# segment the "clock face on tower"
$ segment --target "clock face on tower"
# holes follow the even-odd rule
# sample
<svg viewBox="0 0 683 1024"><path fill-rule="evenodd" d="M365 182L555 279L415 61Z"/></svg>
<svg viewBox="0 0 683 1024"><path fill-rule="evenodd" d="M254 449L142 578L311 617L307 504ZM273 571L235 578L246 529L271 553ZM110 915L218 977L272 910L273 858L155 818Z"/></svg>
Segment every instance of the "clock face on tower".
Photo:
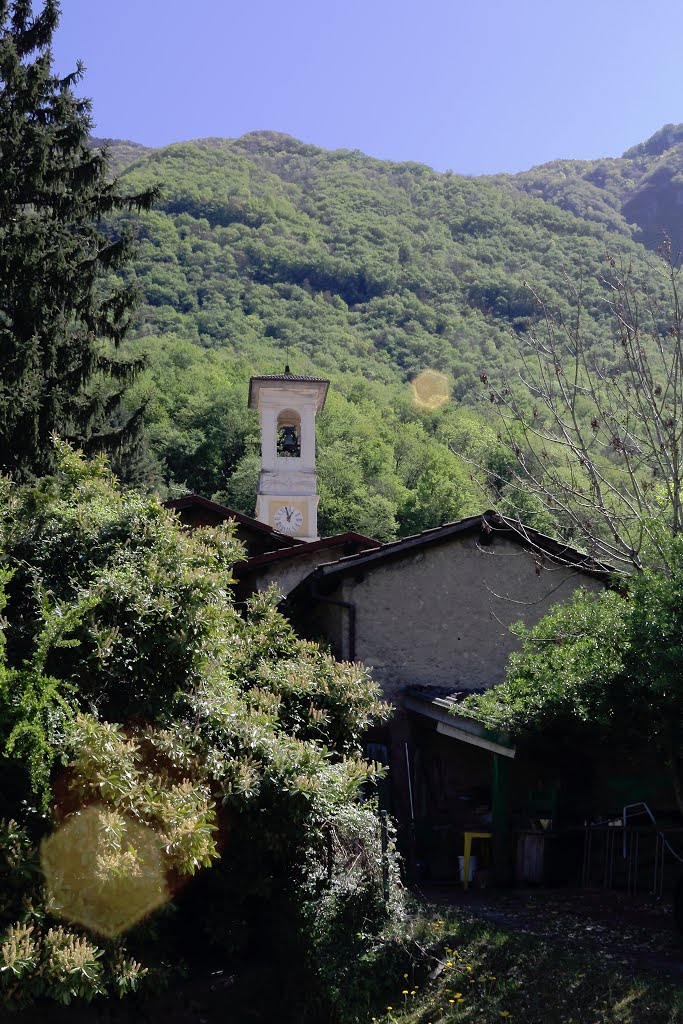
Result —
<svg viewBox="0 0 683 1024"><path fill-rule="evenodd" d="M290 534L294 534L300 530L303 524L303 514L299 509L291 505L282 505L275 511L274 522L275 528L282 533Z"/></svg>

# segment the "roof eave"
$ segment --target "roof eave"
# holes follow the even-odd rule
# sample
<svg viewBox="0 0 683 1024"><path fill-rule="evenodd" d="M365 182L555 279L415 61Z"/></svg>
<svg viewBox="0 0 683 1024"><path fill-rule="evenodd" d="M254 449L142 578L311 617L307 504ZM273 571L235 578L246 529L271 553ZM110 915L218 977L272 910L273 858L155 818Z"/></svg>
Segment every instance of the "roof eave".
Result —
<svg viewBox="0 0 683 1024"><path fill-rule="evenodd" d="M404 555L414 549L435 543L442 543L453 537L478 530L485 533L486 527L514 536L524 546L592 577L607 578L614 570L610 566L600 563L588 556L531 528L523 527L491 510L487 510L483 514L471 517L425 531L419 534L388 543L375 550L350 556L319 566L315 571L320 579L354 571L358 568Z"/></svg>
<svg viewBox="0 0 683 1024"><path fill-rule="evenodd" d="M279 385L291 383L316 385L318 392L316 407L317 412L321 411L325 403L330 384L329 379L287 374L280 375L256 375L251 377L249 383L248 408L258 408L258 392L262 384L275 387ZM254 384L258 385L255 389Z"/></svg>
<svg viewBox="0 0 683 1024"><path fill-rule="evenodd" d="M303 543L300 539L279 533L267 524L215 502L200 495L188 494L175 499L170 499L162 503L164 507L172 511L179 511L195 506L222 516L224 521L231 519L244 527L274 538L279 542L283 542L288 546L297 546Z"/></svg>
<svg viewBox="0 0 683 1024"><path fill-rule="evenodd" d="M509 758L515 758L516 748L509 740L507 735L494 733L475 720L448 710L428 699L418 699L406 694L403 699L403 704L406 709L436 722L438 732L444 736L482 748Z"/></svg>

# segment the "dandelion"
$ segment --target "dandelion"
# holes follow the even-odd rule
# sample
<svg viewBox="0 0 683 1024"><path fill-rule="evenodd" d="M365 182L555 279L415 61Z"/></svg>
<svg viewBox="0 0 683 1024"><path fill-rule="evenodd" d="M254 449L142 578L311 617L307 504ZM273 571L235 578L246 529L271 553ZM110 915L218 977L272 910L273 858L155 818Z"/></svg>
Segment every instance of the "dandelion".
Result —
<svg viewBox="0 0 683 1024"><path fill-rule="evenodd" d="M416 991L415 990L411 990L410 994L411 996L415 996L416 995Z"/></svg>
<svg viewBox="0 0 683 1024"><path fill-rule="evenodd" d="M462 993L460 992L456 992L455 994L455 998L457 999L461 999L462 997Z"/></svg>
<svg viewBox="0 0 683 1024"><path fill-rule="evenodd" d="M409 994L409 992L407 989L403 989L405 990L402 990L402 995L404 995L404 996Z"/></svg>
<svg viewBox="0 0 683 1024"><path fill-rule="evenodd" d="M500 1016L504 1018L508 1018L512 1015L507 1011L500 1011Z"/></svg>

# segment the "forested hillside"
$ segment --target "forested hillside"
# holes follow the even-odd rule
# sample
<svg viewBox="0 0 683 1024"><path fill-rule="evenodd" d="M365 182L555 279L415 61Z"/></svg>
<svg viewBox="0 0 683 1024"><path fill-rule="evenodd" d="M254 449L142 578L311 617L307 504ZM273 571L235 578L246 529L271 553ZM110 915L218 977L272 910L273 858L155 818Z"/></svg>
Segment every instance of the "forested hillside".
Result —
<svg viewBox="0 0 683 1024"><path fill-rule="evenodd" d="M321 530L356 528L384 538L425 528L476 510L491 501L448 447L449 443L488 466L491 474L478 479L505 494L505 465L495 434L474 398L481 373L515 371L529 329L540 316L530 285L559 317L571 316L571 285L582 276L589 329L596 352L612 352L612 328L607 297L599 279L606 250L628 253L642 282L654 282L651 259L635 237L657 242L655 221L643 220L642 230L629 226L665 166L673 189L679 132L669 127L619 160L547 165L514 177L472 178L437 173L422 164L376 161L356 151L326 151L273 132L255 132L236 140L206 139L150 151L125 142L110 144L111 160L131 191L162 183L164 195L154 211L130 216L140 239L135 273L145 296L130 348L148 355L150 368L130 401L146 398L149 446L128 477L171 492L191 488L252 512L257 470L256 421L246 410L246 383L251 373L280 371L287 360L295 371L330 375L332 397L320 424ZM426 367L442 372L452 398L438 410L422 409L411 400L410 381Z"/></svg>
<svg viewBox="0 0 683 1024"><path fill-rule="evenodd" d="M586 161L562 160L554 161L513 176L497 176L494 180L550 202L583 218L603 224L608 230L627 233L651 250L660 246L665 235L671 239L673 248L677 251L683 246L683 229L681 223L681 209L683 205L683 125L667 124L646 141L629 149L619 158L608 158Z"/></svg>

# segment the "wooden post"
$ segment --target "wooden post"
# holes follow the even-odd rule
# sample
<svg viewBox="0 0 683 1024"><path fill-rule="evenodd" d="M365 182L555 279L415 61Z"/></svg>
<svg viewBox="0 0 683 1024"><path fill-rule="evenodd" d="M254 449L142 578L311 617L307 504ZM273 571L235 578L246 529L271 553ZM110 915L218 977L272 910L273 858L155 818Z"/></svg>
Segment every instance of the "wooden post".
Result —
<svg viewBox="0 0 683 1024"><path fill-rule="evenodd" d="M495 752L493 756L492 800L493 860L493 876L496 883L500 885L509 885L511 880L510 819L510 796L509 759Z"/></svg>
<svg viewBox="0 0 683 1024"><path fill-rule="evenodd" d="M383 893L385 905L387 905L390 897L389 880L388 845L388 816L386 810L381 810L380 815L381 843L382 869Z"/></svg>

